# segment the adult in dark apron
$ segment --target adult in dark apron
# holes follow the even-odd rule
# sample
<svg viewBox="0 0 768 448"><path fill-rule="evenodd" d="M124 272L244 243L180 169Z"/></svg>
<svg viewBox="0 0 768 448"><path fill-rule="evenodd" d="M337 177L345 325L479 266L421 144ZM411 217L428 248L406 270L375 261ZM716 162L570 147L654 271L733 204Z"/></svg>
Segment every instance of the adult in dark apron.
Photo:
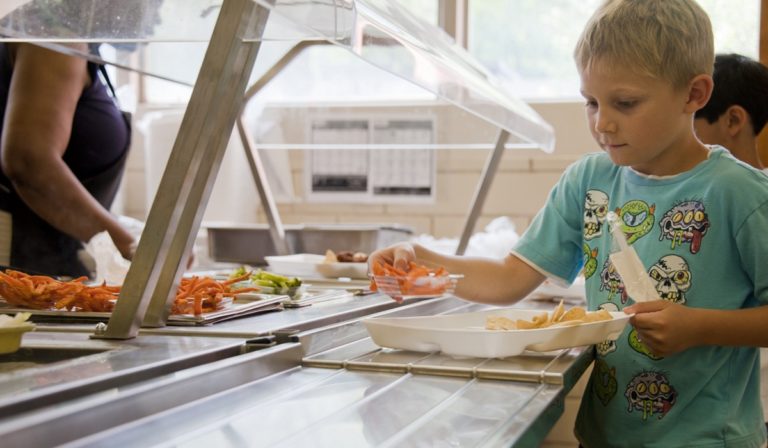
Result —
<svg viewBox="0 0 768 448"><path fill-rule="evenodd" d="M105 209L109 209L115 197L124 169L130 141L130 124L116 105L99 76L99 66L88 61L87 69L91 82L82 91L77 103L72 120L70 137L62 157L68 168L96 201ZM91 274L77 255L83 248L82 242L56 228L43 219L26 204L2 169L0 173L0 209L10 214L11 222L10 265L21 270L33 271L51 275L76 277ZM0 136L4 136L5 118L14 71L11 49L8 44L0 44L0 132ZM58 207L53 202L50 207Z"/></svg>

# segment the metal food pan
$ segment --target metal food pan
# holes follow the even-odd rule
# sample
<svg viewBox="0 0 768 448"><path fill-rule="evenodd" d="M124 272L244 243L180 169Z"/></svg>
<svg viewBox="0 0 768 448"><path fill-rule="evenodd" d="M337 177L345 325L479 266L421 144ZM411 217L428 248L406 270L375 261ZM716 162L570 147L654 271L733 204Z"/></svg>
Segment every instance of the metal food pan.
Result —
<svg viewBox="0 0 768 448"><path fill-rule="evenodd" d="M341 225L329 224L315 225L285 225L286 240L290 253L305 253L324 254L326 250L330 249L336 252L347 251L369 253L377 249L402 241L408 240L413 234L413 229L398 225ZM204 226L207 230L210 257L216 261L262 265L266 263L264 257L278 254L271 239L268 224L210 224Z"/></svg>

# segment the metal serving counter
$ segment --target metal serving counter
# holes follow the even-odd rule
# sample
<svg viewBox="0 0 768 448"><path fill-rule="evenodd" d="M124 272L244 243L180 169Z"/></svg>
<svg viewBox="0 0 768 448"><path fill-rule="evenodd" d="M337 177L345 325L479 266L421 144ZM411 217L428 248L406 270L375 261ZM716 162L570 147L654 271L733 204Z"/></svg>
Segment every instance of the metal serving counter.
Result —
<svg viewBox="0 0 768 448"><path fill-rule="evenodd" d="M372 344L360 319L377 314L430 315L479 309L453 297L397 305L382 295L343 298L302 308L241 318L207 327L165 327L171 303L180 280L232 130L245 105L248 84L270 78L254 71L261 48L275 42L323 41L344 50L395 78L406 80L428 92L434 104L451 104L465 115L491 125L478 142L437 141L433 148L474 145L491 150L474 195L461 241L467 241L504 150L524 146L552 150L555 136L550 126L521 100L509 96L462 48L391 1L381 0L215 0L137 0L132 2L96 0L18 0L0 3L0 41L31 42L98 62L121 63L70 48L61 42L131 44L207 42L207 48L177 137L128 275L106 331L96 331L94 325L39 325L37 332L25 336L19 353L0 357L0 442L3 446L296 446L392 446L434 444L473 446L531 446L542 440L563 410L563 398L590 363L592 350L575 349L499 360L455 359L439 355L381 350Z"/></svg>
<svg viewBox="0 0 768 448"><path fill-rule="evenodd" d="M0 407L0 434L4 446L249 446L504 446L534 446L540 443L563 412L564 398L592 361L592 349L579 348L500 359L452 358L436 353L420 353L381 349L373 344L360 320L371 315L412 316L475 311L484 308L452 297L426 300L394 307L386 296L374 295L316 304L309 307L248 317L201 328L169 328L144 330L134 340L117 342L89 339L87 326L44 326L24 338L18 359L0 358ZM81 349L68 359L46 356L45 349ZM39 363L54 360L50 364L25 366L25 356ZM552 306L524 300L525 308Z"/></svg>

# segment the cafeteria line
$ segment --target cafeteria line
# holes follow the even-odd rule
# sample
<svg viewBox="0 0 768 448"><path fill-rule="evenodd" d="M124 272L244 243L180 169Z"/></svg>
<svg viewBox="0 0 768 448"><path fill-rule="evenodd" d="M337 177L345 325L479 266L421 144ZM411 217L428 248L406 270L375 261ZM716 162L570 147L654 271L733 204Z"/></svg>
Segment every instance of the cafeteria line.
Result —
<svg viewBox="0 0 768 448"><path fill-rule="evenodd" d="M73 126L54 138L41 131L31 142L53 143L57 156L75 153L76 138L104 138L113 128L81 125L102 112L130 133L130 146L98 167L78 164L65 155L64 181L49 175L69 213L50 213L33 204L28 209L53 225L33 232L31 225L0 216L0 231L64 234L67 248L48 251L66 255L68 270L14 256L11 236L0 237L0 434L4 446L513 446L577 447L573 423L594 358L626 328L629 318L617 309L586 310L584 277L567 287L548 280L515 305L502 308L465 301L453 295L463 274L415 262L406 273L394 265L368 264L368 255L397 243L412 242L439 253L502 258L514 247L564 170L595 145L583 121L582 103L525 102L501 86L465 47L459 18L469 2L435 2L443 23L424 21L410 3L369 0L333 1L185 0L13 0L0 7L0 55L35 74L23 79L53 83L47 97L67 106L46 105L43 88L17 96L30 106L13 116L51 110ZM42 65L68 71L68 88ZM150 101L152 95L182 98L163 104ZM17 204L32 197L18 187ZM8 181L15 188L22 185L15 171ZM585 251L585 270L590 267L595 256ZM86 241L78 251L66 240ZM445 23L445 15L456 14L456 23ZM98 171L95 183L84 173ZM39 259L59 260L37 251Z"/></svg>

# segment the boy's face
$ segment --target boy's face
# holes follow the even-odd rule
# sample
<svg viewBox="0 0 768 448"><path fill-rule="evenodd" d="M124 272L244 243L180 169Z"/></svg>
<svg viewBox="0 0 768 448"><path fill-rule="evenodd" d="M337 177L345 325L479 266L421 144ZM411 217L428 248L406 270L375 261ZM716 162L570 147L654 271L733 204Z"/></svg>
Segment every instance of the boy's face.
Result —
<svg viewBox="0 0 768 448"><path fill-rule="evenodd" d="M693 134L691 114L685 108L689 98L687 89L675 89L670 82L657 79L596 60L593 66L581 72L581 90L586 102L586 111L590 130L594 138L615 164L622 166L629 166L642 173L656 175L671 175L686 171L702 160L702 147Z"/></svg>

